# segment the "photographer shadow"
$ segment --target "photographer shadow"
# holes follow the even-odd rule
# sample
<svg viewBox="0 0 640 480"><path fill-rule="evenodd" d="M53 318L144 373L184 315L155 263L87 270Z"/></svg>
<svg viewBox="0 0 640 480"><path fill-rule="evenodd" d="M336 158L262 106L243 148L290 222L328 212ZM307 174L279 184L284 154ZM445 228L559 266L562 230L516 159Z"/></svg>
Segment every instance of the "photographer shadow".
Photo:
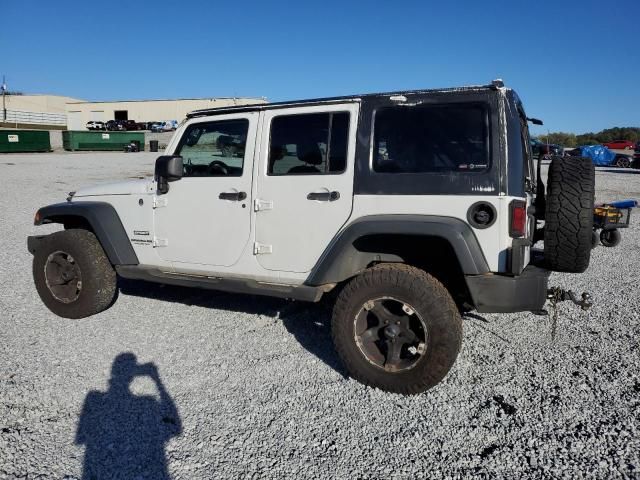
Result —
<svg viewBox="0 0 640 480"><path fill-rule="evenodd" d="M347 377L346 371L342 366L333 347L330 329L330 303L322 301L318 303L295 302L278 298L263 296L253 296L187 287L171 286L136 280L118 278L120 294L136 296L158 300L233 312L240 312L271 317L279 319L287 330L305 349L342 376Z"/></svg>
<svg viewBox="0 0 640 480"><path fill-rule="evenodd" d="M109 386L107 392L91 391L86 395L76 434L75 443L85 446L85 452L82 478L88 480L107 478L169 479L165 454L165 444L173 437L182 433L181 420L174 402L162 384L155 364L138 364L134 353L120 353L113 361ZM135 395L130 390L130 385L136 377L148 377L154 382L159 395L159 399L152 395Z"/></svg>

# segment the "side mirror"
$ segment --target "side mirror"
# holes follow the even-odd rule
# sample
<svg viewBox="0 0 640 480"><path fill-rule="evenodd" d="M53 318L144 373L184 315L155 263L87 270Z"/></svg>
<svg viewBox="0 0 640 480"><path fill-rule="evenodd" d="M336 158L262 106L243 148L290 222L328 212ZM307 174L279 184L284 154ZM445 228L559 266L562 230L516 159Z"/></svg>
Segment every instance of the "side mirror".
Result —
<svg viewBox="0 0 640 480"><path fill-rule="evenodd" d="M158 183L158 191L160 194L164 194L168 192L169 188L168 182L176 181L182 178L183 174L183 159L179 156L161 156L156 160L155 169L155 178Z"/></svg>
<svg viewBox="0 0 640 480"><path fill-rule="evenodd" d="M539 119L535 118L529 118L528 116L527 120L531 122L532 124L537 125L543 125L543 121Z"/></svg>

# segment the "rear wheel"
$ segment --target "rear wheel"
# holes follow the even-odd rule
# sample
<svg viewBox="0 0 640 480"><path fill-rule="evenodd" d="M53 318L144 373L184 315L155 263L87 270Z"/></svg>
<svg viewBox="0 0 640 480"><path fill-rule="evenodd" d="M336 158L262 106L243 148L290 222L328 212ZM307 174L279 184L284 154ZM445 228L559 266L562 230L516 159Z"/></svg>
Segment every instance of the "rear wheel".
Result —
<svg viewBox="0 0 640 480"><path fill-rule="evenodd" d="M462 324L459 312L451 296L444 286L432 276L417 268L401 264L383 264L368 270L351 280L340 293L334 307L332 323L332 336L337 352L351 376L362 383L388 391L405 394L416 394L431 388L444 378L453 365L461 346L462 336Z"/></svg>
<svg viewBox="0 0 640 480"><path fill-rule="evenodd" d="M47 235L39 244L33 258L33 273L35 285L39 295L45 305L58 316L75 319L87 317L103 311L113 303L117 289L116 274L95 235L89 231L78 229L71 229Z"/></svg>
<svg viewBox="0 0 640 480"><path fill-rule="evenodd" d="M621 240L621 235L620 230L615 229L611 230L602 230L600 234L600 242L606 247L614 247L620 244Z"/></svg>
<svg viewBox="0 0 640 480"><path fill-rule="evenodd" d="M620 167L621 168L629 168L631 165L631 160L626 156L622 155L617 157L616 162L616 166Z"/></svg>
<svg viewBox="0 0 640 480"><path fill-rule="evenodd" d="M589 265L592 239L595 178L595 169L591 160L583 157L553 157L549 169L546 198L544 237L544 253L546 266L549 270L573 273L583 273Z"/></svg>

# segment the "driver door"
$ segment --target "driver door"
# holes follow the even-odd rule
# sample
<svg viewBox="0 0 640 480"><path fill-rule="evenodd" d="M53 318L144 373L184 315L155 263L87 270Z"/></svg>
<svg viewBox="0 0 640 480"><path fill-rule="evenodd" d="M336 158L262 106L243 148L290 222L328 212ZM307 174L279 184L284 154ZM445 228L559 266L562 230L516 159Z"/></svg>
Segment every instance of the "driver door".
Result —
<svg viewBox="0 0 640 480"><path fill-rule="evenodd" d="M252 170L258 112L209 117L190 124L186 127L174 153L183 157L184 173L183 179L170 183L169 193L158 197L154 214L155 245L159 256L163 259L172 262L178 271L182 265L187 269L194 264L218 266L231 266L238 261L249 239L250 230Z"/></svg>

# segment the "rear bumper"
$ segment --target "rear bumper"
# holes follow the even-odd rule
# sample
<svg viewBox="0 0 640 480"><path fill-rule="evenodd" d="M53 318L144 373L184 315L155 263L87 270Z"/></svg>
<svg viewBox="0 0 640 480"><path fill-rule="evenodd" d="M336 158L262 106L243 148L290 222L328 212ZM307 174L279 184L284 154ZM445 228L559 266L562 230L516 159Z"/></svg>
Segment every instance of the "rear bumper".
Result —
<svg viewBox="0 0 640 480"><path fill-rule="evenodd" d="M536 311L542 309L547 299L548 280L550 273L549 271L529 264L520 275L512 276L494 274L474 275L465 277L468 288L476 310L481 313L505 313L527 311Z"/></svg>

